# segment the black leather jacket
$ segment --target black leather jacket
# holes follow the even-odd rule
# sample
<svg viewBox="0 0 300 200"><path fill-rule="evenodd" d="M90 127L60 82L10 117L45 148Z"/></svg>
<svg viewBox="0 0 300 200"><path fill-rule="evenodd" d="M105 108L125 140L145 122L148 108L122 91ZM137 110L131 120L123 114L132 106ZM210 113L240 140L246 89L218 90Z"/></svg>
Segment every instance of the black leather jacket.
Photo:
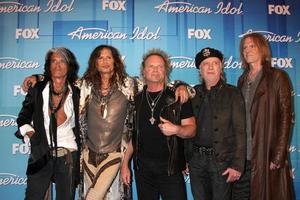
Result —
<svg viewBox="0 0 300 200"><path fill-rule="evenodd" d="M176 136L170 136L166 138L167 142L169 151L168 166L168 175L172 175L178 172L183 170L185 167L185 165L183 139ZM174 91L170 88L166 88L164 92L167 97L163 98L164 103L163 112L163 117L175 124L180 124L181 122L180 116L181 106L180 102L175 102L175 96ZM139 124L140 115L142 102L145 95L146 87L144 87L143 91L136 96L135 101L135 114L134 119L135 117L134 133L132 138L134 151L134 157L133 155L134 163L135 170L139 170L139 149L141 144L139 140L140 133Z"/></svg>

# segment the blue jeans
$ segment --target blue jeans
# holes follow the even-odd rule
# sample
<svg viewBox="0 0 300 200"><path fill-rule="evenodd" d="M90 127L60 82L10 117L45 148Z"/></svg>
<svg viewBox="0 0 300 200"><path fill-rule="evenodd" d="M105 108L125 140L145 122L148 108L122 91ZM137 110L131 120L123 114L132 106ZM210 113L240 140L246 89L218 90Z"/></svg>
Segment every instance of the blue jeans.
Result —
<svg viewBox="0 0 300 200"><path fill-rule="evenodd" d="M222 173L226 170L228 166L228 162L217 162L214 155L205 155L198 152L194 152L192 157L189 163L190 177L191 187L193 196L195 200L230 200L231 196L231 191L232 183L226 183L227 175L223 176L222 177Z"/></svg>

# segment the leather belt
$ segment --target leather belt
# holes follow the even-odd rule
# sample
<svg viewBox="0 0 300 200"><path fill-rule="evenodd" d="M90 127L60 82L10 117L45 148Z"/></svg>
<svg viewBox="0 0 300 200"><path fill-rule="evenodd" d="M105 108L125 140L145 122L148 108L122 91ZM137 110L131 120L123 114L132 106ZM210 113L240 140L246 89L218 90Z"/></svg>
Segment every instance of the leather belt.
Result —
<svg viewBox="0 0 300 200"><path fill-rule="evenodd" d="M199 146L195 146L194 144L193 148L194 152L200 153L202 155L214 155L215 153L214 149L210 147Z"/></svg>
<svg viewBox="0 0 300 200"><path fill-rule="evenodd" d="M96 167L100 165L100 163L104 161L109 155L109 153L99 153L94 151L90 148L88 148L88 163L94 165ZM121 152L121 147L120 147L118 148L113 152Z"/></svg>
<svg viewBox="0 0 300 200"><path fill-rule="evenodd" d="M62 147L58 147L57 150L57 155L54 149L53 151L52 149L51 153L53 157L62 157L68 154L69 153L76 151L76 149L70 149Z"/></svg>

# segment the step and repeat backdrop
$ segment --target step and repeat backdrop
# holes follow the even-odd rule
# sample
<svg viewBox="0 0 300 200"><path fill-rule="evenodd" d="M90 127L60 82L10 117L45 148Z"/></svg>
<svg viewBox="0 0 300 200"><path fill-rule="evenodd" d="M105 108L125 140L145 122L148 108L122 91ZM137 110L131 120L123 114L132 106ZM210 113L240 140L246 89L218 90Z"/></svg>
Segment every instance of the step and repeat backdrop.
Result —
<svg viewBox="0 0 300 200"><path fill-rule="evenodd" d="M27 180L25 173L30 148L14 137L14 133L17 129L16 118L26 94L20 89L24 77L32 74L43 73L45 54L49 48L63 46L74 52L80 64L80 76L84 73L87 67L88 58L93 49L100 44L109 44L118 48L126 64L126 69L129 75L138 76L142 55L151 48L161 48L169 53L173 68L171 79L182 80L192 85L199 83L198 71L194 64L194 57L197 52L207 46L219 49L225 54L225 71L228 82L235 85L243 70L239 58L238 48L241 37L250 32L258 32L264 35L270 43L273 55L272 63L274 67L283 69L287 72L293 85L295 120L290 147L291 173L293 177L297 199L300 199L300 171L299 167L300 143L300 124L298 120L300 97L300 68L299 64L300 56L300 0L225 0L221 1L207 0L87 0L0 0L0 160L0 190L1 198L14 200L23 199ZM189 176L186 179L189 199L193 199L190 190ZM134 199L137 199L134 187Z"/></svg>

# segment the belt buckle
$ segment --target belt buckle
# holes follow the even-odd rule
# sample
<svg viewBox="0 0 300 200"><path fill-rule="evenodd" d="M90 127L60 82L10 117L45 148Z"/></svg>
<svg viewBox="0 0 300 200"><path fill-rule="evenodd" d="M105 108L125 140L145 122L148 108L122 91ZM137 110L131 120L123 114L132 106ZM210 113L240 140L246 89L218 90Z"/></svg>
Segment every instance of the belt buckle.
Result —
<svg viewBox="0 0 300 200"><path fill-rule="evenodd" d="M108 156L108 153L98 153L93 151L92 149L88 148L88 163L93 165L95 167L99 166Z"/></svg>
<svg viewBox="0 0 300 200"><path fill-rule="evenodd" d="M213 148L200 147L199 149L199 153L200 152L204 155L213 155L214 151Z"/></svg>
<svg viewBox="0 0 300 200"><path fill-rule="evenodd" d="M68 152L66 149L62 148L57 148L57 150L56 152L54 148L54 150L52 150L52 156L57 157L61 157L65 156ZM57 152L57 155L56 153Z"/></svg>

